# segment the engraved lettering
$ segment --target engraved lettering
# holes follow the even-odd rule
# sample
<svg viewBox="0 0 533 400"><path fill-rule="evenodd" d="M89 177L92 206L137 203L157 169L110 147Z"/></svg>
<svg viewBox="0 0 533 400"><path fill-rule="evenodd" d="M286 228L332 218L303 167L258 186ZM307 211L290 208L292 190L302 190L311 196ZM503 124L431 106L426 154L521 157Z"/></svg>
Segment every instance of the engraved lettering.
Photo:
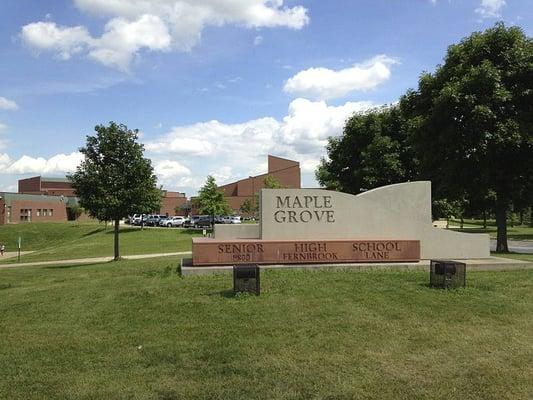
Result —
<svg viewBox="0 0 533 400"><path fill-rule="evenodd" d="M285 196L283 200L282 200L281 196L277 196L277 208L281 208L285 207L288 208L290 207L289 202L290 204L290 198L289 196Z"/></svg>

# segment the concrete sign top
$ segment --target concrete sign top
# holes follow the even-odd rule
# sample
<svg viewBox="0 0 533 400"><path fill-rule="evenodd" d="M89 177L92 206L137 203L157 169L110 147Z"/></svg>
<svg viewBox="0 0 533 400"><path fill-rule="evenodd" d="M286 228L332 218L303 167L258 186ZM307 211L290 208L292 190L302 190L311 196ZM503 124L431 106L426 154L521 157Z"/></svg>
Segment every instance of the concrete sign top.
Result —
<svg viewBox="0 0 533 400"><path fill-rule="evenodd" d="M356 195L318 189L262 189L261 194L261 222L259 228L258 237L264 240L297 240L372 239L421 240L421 258L482 258L490 256L488 235L459 233L432 227L431 214L431 183L427 181L418 181L385 186Z"/></svg>
<svg viewBox="0 0 533 400"><path fill-rule="evenodd" d="M318 189L264 189L261 193L261 239L326 239L365 238L372 237L378 239L398 238L419 233L422 228L431 227L431 183L423 181L385 186L356 195Z"/></svg>

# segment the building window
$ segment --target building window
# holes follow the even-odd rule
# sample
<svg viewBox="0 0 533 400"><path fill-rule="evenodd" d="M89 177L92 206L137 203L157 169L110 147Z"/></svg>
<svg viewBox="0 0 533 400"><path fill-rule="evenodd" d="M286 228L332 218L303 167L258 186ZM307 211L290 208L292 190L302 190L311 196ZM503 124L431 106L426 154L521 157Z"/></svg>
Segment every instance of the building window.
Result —
<svg viewBox="0 0 533 400"><path fill-rule="evenodd" d="M11 214L12 206L7 206L7 223L11 223Z"/></svg>
<svg viewBox="0 0 533 400"><path fill-rule="evenodd" d="M37 209L36 214L37 217L40 217L41 215L41 209Z"/></svg>
<svg viewBox="0 0 533 400"><path fill-rule="evenodd" d="M20 212L20 221L25 222L31 222L31 219L32 209L21 209Z"/></svg>
<svg viewBox="0 0 533 400"><path fill-rule="evenodd" d="M43 209L42 211L42 215L46 217L48 214L48 210L47 209Z"/></svg>
<svg viewBox="0 0 533 400"><path fill-rule="evenodd" d="M53 216L53 209L50 209L49 212L49 216Z"/></svg>

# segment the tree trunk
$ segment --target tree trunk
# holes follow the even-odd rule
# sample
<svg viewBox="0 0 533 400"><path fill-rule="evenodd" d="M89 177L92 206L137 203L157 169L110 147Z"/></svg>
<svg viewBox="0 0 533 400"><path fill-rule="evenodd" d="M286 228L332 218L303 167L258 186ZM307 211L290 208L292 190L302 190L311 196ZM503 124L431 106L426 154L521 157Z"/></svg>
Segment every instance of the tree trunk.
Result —
<svg viewBox="0 0 533 400"><path fill-rule="evenodd" d="M114 260L117 261L120 259L119 246L119 219L115 219L114 228Z"/></svg>
<svg viewBox="0 0 533 400"><path fill-rule="evenodd" d="M531 206L530 209L530 227L533 227L533 206Z"/></svg>
<svg viewBox="0 0 533 400"><path fill-rule="evenodd" d="M496 251L499 252L507 253L509 252L507 240L507 219L506 221L507 213L507 205L505 202L497 201L496 208L496 214L497 236L497 240Z"/></svg>
<svg viewBox="0 0 533 400"><path fill-rule="evenodd" d="M487 213L485 209L483 212L483 229L487 229Z"/></svg>
<svg viewBox="0 0 533 400"><path fill-rule="evenodd" d="M524 222L524 210L522 207L519 212L520 220L519 225L522 226Z"/></svg>
<svg viewBox="0 0 533 400"><path fill-rule="evenodd" d="M460 220L460 229L464 229L464 219L463 215L461 215Z"/></svg>

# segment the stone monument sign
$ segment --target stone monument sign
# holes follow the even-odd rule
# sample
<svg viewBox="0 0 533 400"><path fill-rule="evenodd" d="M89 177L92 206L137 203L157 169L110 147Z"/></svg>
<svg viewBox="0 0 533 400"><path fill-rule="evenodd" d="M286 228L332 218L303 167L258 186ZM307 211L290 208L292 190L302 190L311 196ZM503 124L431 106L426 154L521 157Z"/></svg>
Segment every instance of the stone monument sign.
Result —
<svg viewBox="0 0 533 400"><path fill-rule="evenodd" d="M490 256L488 235L460 233L433 227L431 219L431 183L426 181L420 181L385 186L356 195L318 189L265 189L261 191L260 206L261 224L216 225L214 238L193 238L193 265L223 265L243 263L277 264L417 261L421 259L440 258L466 259L473 258L486 258Z"/></svg>

